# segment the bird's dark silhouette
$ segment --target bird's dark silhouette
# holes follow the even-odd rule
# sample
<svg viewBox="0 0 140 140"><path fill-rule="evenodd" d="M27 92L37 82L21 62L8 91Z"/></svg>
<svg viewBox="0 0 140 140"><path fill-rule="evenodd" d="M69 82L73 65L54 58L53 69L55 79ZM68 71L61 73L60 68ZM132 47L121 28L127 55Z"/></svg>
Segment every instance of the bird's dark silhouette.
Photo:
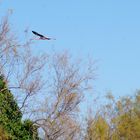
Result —
<svg viewBox="0 0 140 140"><path fill-rule="evenodd" d="M40 37L39 39L42 40L51 40L53 38L50 38L46 37L41 34L38 33L34 31L32 31L32 33Z"/></svg>

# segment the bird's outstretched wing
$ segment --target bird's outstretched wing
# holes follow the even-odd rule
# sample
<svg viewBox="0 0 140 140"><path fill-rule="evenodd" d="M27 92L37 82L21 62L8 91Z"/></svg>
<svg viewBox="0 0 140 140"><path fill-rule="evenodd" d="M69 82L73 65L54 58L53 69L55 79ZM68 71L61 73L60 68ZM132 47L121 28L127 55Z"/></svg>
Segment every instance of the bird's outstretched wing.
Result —
<svg viewBox="0 0 140 140"><path fill-rule="evenodd" d="M44 36L34 31L32 31L32 33L40 37L44 37Z"/></svg>
<svg viewBox="0 0 140 140"><path fill-rule="evenodd" d="M46 37L41 34L38 33L34 31L32 31L32 33L40 37L39 39L42 40L54 40L56 39Z"/></svg>

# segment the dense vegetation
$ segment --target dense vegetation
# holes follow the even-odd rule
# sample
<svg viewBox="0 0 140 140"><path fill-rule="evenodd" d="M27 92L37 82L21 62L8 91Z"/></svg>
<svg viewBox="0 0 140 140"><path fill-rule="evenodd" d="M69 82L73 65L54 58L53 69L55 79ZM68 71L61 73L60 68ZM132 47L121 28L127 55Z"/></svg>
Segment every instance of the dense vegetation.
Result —
<svg viewBox="0 0 140 140"><path fill-rule="evenodd" d="M132 140L139 140L140 138L140 97L140 93L138 90L136 94L133 98L131 97L124 97L117 101L115 101L112 95L110 95L108 96L110 101L112 101L109 104L105 105L100 113L96 114L96 116L87 120L89 121L87 130L86 139L89 140Z"/></svg>
<svg viewBox="0 0 140 140"><path fill-rule="evenodd" d="M140 93L138 90L137 92L133 98L131 97L124 97L119 100L115 101L114 97L112 95L108 95L107 98L109 99L109 103L101 107L103 108L99 110L97 110L98 113L91 115L90 113L90 116L87 120L87 127L86 132L83 136L79 136L80 139L91 140L122 140L120 139L129 140L139 140L140 138ZM16 140L31 140L35 140L39 139L37 135L37 128L33 123L31 120L22 120L22 114L19 108L17 103L12 94L8 89L5 81L3 76L0 76L0 139L5 140L11 140L9 139ZM80 133L78 130L76 133Z"/></svg>
<svg viewBox="0 0 140 140"><path fill-rule="evenodd" d="M3 76L0 76L0 124L1 128L0 131L1 135L1 139L10 139L17 140L21 139L25 140L32 139L37 139L37 127L33 126L33 125L32 121L28 120L26 120L22 121L22 114L19 108L17 103L12 94L8 89ZM6 138L3 138L4 137Z"/></svg>

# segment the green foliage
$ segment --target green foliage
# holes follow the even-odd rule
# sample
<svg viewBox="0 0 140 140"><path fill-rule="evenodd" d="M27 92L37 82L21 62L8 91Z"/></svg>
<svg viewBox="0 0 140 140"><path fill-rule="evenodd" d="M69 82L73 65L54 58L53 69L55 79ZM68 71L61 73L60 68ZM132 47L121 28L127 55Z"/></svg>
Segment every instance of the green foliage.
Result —
<svg viewBox="0 0 140 140"><path fill-rule="evenodd" d="M6 82L5 84L4 79L1 75L0 80L0 124L3 128L8 134L10 138L10 139L17 140L27 140L38 139L37 136L37 129L30 120L24 120L26 121L22 122L22 114L20 110L16 101L11 93L6 87Z"/></svg>
<svg viewBox="0 0 140 140"><path fill-rule="evenodd" d="M129 140L133 139L138 140L140 139L140 114L139 116L140 112L140 107L139 109L140 103L140 94L137 93L137 94L134 99L130 98L127 97L122 99L120 103L121 105L121 111L119 110L118 114L114 119L115 132L113 133L117 133L118 137L118 139L124 139Z"/></svg>
<svg viewBox="0 0 140 140"><path fill-rule="evenodd" d="M102 140L107 140L108 139L108 135L109 127L105 119L100 116L99 116L91 121L93 122L91 123L89 128L88 129L88 134L86 139L89 140L99 140L97 139Z"/></svg>
<svg viewBox="0 0 140 140"><path fill-rule="evenodd" d="M95 119L91 119L89 124L88 127L86 137L87 140L140 140L140 91L138 91L134 98L126 97L124 97L117 101L114 100L114 98L109 98L111 101L112 102L106 105L105 106L104 110L102 110L102 115L96 115Z"/></svg>

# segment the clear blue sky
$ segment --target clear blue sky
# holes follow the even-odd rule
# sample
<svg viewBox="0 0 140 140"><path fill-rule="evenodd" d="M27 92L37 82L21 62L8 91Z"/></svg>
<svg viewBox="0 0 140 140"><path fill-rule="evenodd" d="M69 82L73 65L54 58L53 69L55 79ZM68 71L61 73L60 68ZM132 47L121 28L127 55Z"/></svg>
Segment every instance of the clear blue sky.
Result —
<svg viewBox="0 0 140 140"><path fill-rule="evenodd" d="M95 59L99 60L97 64L98 68L97 72L98 76L97 80L94 82L95 86L95 91L100 94L104 94L106 91L111 90L116 96L121 95L132 94L135 90L140 88L140 0L3 0L0 5L0 16L4 15L8 9L13 9L13 14L11 18L11 25L16 33L22 38L24 30L27 26L30 30L35 30L41 33L50 35L56 38L56 41L48 42L37 43L36 47L41 46L38 48L34 48L46 51L52 47L54 47L58 50L64 50L68 49L71 53L80 57L85 57L89 54ZM33 35L30 33L31 37Z"/></svg>

